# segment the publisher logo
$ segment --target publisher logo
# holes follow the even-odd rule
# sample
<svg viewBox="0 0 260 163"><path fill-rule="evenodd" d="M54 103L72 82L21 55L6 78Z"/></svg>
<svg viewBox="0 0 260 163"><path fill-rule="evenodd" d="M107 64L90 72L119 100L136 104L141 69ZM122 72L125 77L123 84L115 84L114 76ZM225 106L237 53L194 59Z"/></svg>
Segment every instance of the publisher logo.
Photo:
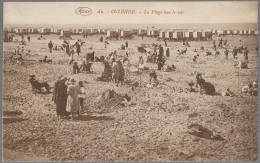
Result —
<svg viewBox="0 0 260 163"><path fill-rule="evenodd" d="M92 14L92 9L88 7L78 7L75 11L77 15L88 16Z"/></svg>

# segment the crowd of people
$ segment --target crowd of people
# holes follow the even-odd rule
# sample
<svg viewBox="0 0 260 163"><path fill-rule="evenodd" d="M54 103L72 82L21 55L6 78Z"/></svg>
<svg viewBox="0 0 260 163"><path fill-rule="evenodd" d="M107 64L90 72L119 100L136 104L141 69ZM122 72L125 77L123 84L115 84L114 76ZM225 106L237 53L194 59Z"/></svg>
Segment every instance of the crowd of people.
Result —
<svg viewBox="0 0 260 163"><path fill-rule="evenodd" d="M99 57L95 56L95 51L86 54L82 63L78 65L78 62L74 61L73 57L74 53L81 55L81 46L86 42L82 42L79 38L73 45L68 41L64 40L61 46L67 56L71 58L70 62L73 66L72 74L83 72L89 73L94 71L92 67L93 62L102 62L104 66L104 70L101 76L96 80L100 81L113 82L119 87L119 84L124 85L124 81L130 74L131 63L129 58L129 54L127 51L124 56L118 55L116 50L104 56ZM56 105L57 116L59 119L71 116L72 121L75 117L80 115L80 111L84 111L84 105L83 101L85 97L85 92L83 82L79 81L77 85L75 80L60 76L54 87L53 96L53 100ZM177 68L173 65L170 66L167 60L170 58L170 49L165 42L166 50L165 52L163 45L152 44L152 51L146 52L146 62L157 64L157 71L173 71ZM249 51L247 47L242 47L240 38L238 49L236 45L232 51L234 63L234 66L240 68L247 68ZM224 40L219 38L213 41L213 46L212 48L215 52L215 56L221 55L220 48L224 49L224 56L228 61L229 57L229 50L231 46L231 40ZM44 87L48 93L51 88L47 82L42 82L42 83L35 79L35 75L30 75L30 79L29 81L34 89L41 91ZM159 81L155 70L151 70L149 74L150 78L146 87L154 87L158 85ZM257 95L257 83L255 81L253 84L249 84L241 91L252 95ZM139 74L143 74L145 69L145 62L143 56L139 56L137 67L137 71ZM15 55L22 55L25 49L18 46L15 49ZM221 94L224 96L234 96L234 93L229 88ZM58 47L53 45L52 41L48 42L49 54ZM187 54L187 48L180 51L178 48L179 56ZM242 53L244 57L244 62L238 60L238 53ZM42 62L47 62L51 63L53 60L45 56ZM193 56L193 62L197 62L198 54ZM207 56L212 55L208 48L205 52ZM127 40L124 45L124 49L129 47ZM103 37L100 37L98 41L103 42ZM199 51L204 51L204 47L202 46ZM198 81L201 79L196 76L196 80ZM199 52L196 48L193 52ZM26 40L30 41L29 35ZM196 82L196 86L200 83L202 82ZM186 42L184 46L186 46Z"/></svg>

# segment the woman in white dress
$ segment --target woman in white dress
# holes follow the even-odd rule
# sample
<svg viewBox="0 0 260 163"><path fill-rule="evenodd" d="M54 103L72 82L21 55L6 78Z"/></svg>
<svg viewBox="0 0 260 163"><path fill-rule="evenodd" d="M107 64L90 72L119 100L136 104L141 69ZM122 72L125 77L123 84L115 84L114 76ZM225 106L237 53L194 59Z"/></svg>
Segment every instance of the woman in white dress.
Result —
<svg viewBox="0 0 260 163"><path fill-rule="evenodd" d="M79 117L80 106L78 94L79 93L79 89L77 85L76 84L75 85L76 81L75 79L71 79L68 83L67 93L68 95L66 109L66 111L71 113L72 117L71 120L73 120L75 116L76 112L77 113Z"/></svg>

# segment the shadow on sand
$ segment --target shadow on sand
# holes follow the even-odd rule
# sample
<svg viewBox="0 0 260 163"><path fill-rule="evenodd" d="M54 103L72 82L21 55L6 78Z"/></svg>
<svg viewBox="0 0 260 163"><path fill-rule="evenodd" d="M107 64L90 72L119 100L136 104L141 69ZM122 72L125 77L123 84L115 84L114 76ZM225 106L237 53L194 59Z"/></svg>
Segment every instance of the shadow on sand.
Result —
<svg viewBox="0 0 260 163"><path fill-rule="evenodd" d="M16 111L3 111L3 116L9 116L22 115L23 113L23 112L15 110Z"/></svg>
<svg viewBox="0 0 260 163"><path fill-rule="evenodd" d="M3 124L9 124L14 123L21 122L25 120L29 120L28 119L18 118L3 118Z"/></svg>

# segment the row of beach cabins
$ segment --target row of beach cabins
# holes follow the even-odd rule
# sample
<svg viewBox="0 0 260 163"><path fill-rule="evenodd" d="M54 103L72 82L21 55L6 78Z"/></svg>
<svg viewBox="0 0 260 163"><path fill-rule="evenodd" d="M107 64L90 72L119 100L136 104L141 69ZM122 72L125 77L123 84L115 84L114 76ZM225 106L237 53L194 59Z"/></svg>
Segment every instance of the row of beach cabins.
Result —
<svg viewBox="0 0 260 163"><path fill-rule="evenodd" d="M82 29L84 28L78 29L70 29L48 28L6 28L8 29L4 29L9 32L7 33L26 34L40 34L44 35L51 34L57 34L61 36L74 34L77 35L91 35L102 34L108 36L105 38L111 39L115 38L116 39L122 38L131 39L135 36L144 36L158 38L158 40L194 40L206 40L211 39L213 35L225 36L232 35L238 35L257 36L258 34L258 30L249 29L237 30L233 29L223 30L189 30L177 29L173 30L155 29L154 28L148 29L94 29L96 28L88 29Z"/></svg>

